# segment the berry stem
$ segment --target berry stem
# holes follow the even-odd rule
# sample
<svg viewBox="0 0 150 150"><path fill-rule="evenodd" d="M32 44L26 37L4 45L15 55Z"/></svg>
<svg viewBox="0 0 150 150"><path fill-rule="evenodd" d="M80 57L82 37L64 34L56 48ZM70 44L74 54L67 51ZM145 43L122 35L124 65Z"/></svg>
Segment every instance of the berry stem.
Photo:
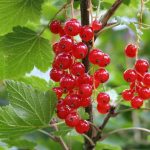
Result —
<svg viewBox="0 0 150 150"><path fill-rule="evenodd" d="M71 10L72 18L74 18L74 0L71 0Z"/></svg>

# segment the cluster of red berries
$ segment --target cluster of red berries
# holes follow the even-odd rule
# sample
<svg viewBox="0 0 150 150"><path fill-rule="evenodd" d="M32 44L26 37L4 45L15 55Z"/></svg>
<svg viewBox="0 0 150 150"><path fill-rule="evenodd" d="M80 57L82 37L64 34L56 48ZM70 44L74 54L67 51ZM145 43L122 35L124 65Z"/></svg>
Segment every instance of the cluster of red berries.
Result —
<svg viewBox="0 0 150 150"><path fill-rule="evenodd" d="M91 97L94 89L98 88L99 84L106 82L109 78L109 74L105 68L110 62L110 58L108 54L105 53L98 49L93 49L88 54L88 48L85 42L91 41L94 37L94 32L102 29L102 24L97 21L96 20L92 22L92 27L88 26L81 26L79 22L75 19L67 20L63 25L59 20L52 21L49 27L51 32L55 34L60 34L60 41L53 44L53 49L55 56L53 63L53 67L50 73L50 78L54 81L59 83L59 87L54 87L53 89L56 94L58 98L57 109L57 115L60 119L64 119L67 125L71 127L75 127L76 131L81 134L86 132L89 130L90 126L88 121L81 119L78 113L78 107L86 107L90 106L92 102ZM110 108L109 102L110 98L108 94L104 93L99 93L97 97L98 104L97 108L100 113L104 114L108 112ZM88 56L90 63L91 63L100 67L93 75L86 73L86 69L81 60ZM79 34L81 41L77 42L76 38Z"/></svg>
<svg viewBox="0 0 150 150"><path fill-rule="evenodd" d="M144 100L146 100L150 98L150 73L148 73L148 68L149 70L150 65L148 61L144 59L137 59L135 63L133 68L129 69L124 72L124 80L130 83L130 89L127 89L122 92L122 95L123 99L130 102L132 107L136 109L140 108L143 104ZM137 46L133 44L128 44L126 48L125 49L125 53L127 57L133 58L137 56L138 50Z"/></svg>

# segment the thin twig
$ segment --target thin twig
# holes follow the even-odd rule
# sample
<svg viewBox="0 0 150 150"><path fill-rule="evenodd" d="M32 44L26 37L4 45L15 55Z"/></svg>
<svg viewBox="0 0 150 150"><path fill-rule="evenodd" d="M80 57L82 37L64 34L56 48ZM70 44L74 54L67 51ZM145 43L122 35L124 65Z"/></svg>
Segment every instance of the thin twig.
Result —
<svg viewBox="0 0 150 150"><path fill-rule="evenodd" d="M92 146L95 146L95 144L90 137L85 134L82 134L90 143Z"/></svg>

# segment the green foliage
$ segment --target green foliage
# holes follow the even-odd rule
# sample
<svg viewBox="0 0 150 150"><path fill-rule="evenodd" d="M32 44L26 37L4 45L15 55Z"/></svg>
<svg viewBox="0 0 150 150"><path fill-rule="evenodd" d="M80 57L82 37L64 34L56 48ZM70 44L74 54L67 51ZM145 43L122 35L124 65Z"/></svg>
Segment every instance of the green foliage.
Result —
<svg viewBox="0 0 150 150"><path fill-rule="evenodd" d="M36 67L42 71L46 71L50 65L50 60L52 56L53 55L50 55L51 48L47 40L41 37L40 36L40 35L33 31L27 28L23 27L14 27L13 32L6 35L1 38L0 45L0 52L5 54L2 57L2 61L0 65L1 70L0 77L1 79L6 78L15 78L25 74L26 72L30 72L34 67Z"/></svg>
<svg viewBox="0 0 150 150"><path fill-rule="evenodd" d="M108 144L98 143L96 146L96 150L121 150L121 147L119 146L115 146Z"/></svg>
<svg viewBox="0 0 150 150"><path fill-rule="evenodd" d="M33 131L37 129L48 127L48 124L54 112L56 100L56 98L55 94L49 92L45 93L38 91L32 88L32 87L20 82L10 81L6 81L10 102L11 103L7 106L1 107L0 110L0 137L1 137L5 138L24 134Z"/></svg>
<svg viewBox="0 0 150 150"><path fill-rule="evenodd" d="M12 30L12 27L19 25L25 25L28 20L35 21L37 21L40 17L40 13L41 7L43 0L0 0L0 34L5 33L6 33Z"/></svg>

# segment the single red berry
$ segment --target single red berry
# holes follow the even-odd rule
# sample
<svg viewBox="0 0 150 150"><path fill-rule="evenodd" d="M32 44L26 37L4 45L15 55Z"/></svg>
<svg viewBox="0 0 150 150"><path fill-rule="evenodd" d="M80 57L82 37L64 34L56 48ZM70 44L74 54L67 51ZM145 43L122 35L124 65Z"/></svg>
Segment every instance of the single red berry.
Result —
<svg viewBox="0 0 150 150"><path fill-rule="evenodd" d="M67 74L63 76L60 81L60 85L63 89L72 90L74 88L75 84L75 79L69 74Z"/></svg>
<svg viewBox="0 0 150 150"><path fill-rule="evenodd" d="M62 52L58 47L58 42L55 42L52 46L53 51L56 55Z"/></svg>
<svg viewBox="0 0 150 150"><path fill-rule="evenodd" d="M145 100L150 98L150 88L143 87L138 90L139 97Z"/></svg>
<svg viewBox="0 0 150 150"><path fill-rule="evenodd" d="M64 92L63 93L63 88L59 87L54 87L53 90L56 94L58 99L62 96Z"/></svg>
<svg viewBox="0 0 150 150"><path fill-rule="evenodd" d="M79 122L75 127L76 131L81 134L85 133L89 131L90 127L89 123L85 120L80 120Z"/></svg>
<svg viewBox="0 0 150 150"><path fill-rule="evenodd" d="M104 104L108 104L110 101L110 96L106 93L102 92L98 94L97 97L97 102L102 105Z"/></svg>
<svg viewBox="0 0 150 150"><path fill-rule="evenodd" d="M53 81L58 82L59 82L61 78L64 73L62 70L53 68L50 72L50 77Z"/></svg>
<svg viewBox="0 0 150 150"><path fill-rule="evenodd" d="M58 108L60 109L57 109L57 116L61 119L65 119L67 116L69 114L73 111L69 106L65 105L61 107Z"/></svg>
<svg viewBox="0 0 150 150"><path fill-rule="evenodd" d="M128 44L125 49L125 52L126 56L131 57L132 58L136 56L138 50L136 45L134 44Z"/></svg>
<svg viewBox="0 0 150 150"><path fill-rule="evenodd" d="M106 103L108 104L101 104L101 103L97 105L97 109L99 113L103 114L107 114L109 111L111 107L110 104Z"/></svg>
<svg viewBox="0 0 150 150"><path fill-rule="evenodd" d="M73 45L73 41L70 36L66 35L65 35L63 36L62 36L58 45L59 49L62 51L68 52L72 50Z"/></svg>
<svg viewBox="0 0 150 150"><path fill-rule="evenodd" d="M76 76L82 76L85 72L85 67L81 62L77 62L73 64L70 69L72 74Z"/></svg>
<svg viewBox="0 0 150 150"><path fill-rule="evenodd" d="M93 29L91 27L87 26L83 26L80 31L80 36L83 41L87 42L91 40L92 40L92 39L94 36Z"/></svg>
<svg viewBox="0 0 150 150"><path fill-rule="evenodd" d="M135 82L136 78L137 80L137 75L135 70L133 69L129 69L125 71L123 77L124 75L124 80L128 82Z"/></svg>
<svg viewBox="0 0 150 150"><path fill-rule="evenodd" d="M76 124L78 124L80 119L79 118L78 114L74 112L72 113L70 113L65 119L65 123L70 127L74 127L78 125Z"/></svg>
<svg viewBox="0 0 150 150"><path fill-rule="evenodd" d="M98 64L100 67L105 67L110 64L110 62L111 60L109 55L105 53L101 56L103 57L100 57Z"/></svg>
<svg viewBox="0 0 150 150"><path fill-rule="evenodd" d="M132 100L132 99L134 96L134 94L132 90L128 89L127 89L122 92L122 96L124 100L128 101Z"/></svg>
<svg viewBox="0 0 150 150"><path fill-rule="evenodd" d="M71 93L70 95L69 93L65 99L65 104L66 104L71 108L77 109L80 105L81 99L79 95L77 94Z"/></svg>
<svg viewBox="0 0 150 150"><path fill-rule="evenodd" d="M87 98L91 96L92 94L92 86L88 84L82 84L81 86L80 84L79 90L80 96L83 98Z"/></svg>
<svg viewBox="0 0 150 150"><path fill-rule="evenodd" d="M102 83L106 82L109 78L109 74L107 70L103 69L101 69L97 70L94 74L94 78Z"/></svg>
<svg viewBox="0 0 150 150"><path fill-rule="evenodd" d="M84 84L88 84L93 85L93 77L87 73L84 73L81 77L80 75L77 81L79 85Z"/></svg>
<svg viewBox="0 0 150 150"><path fill-rule="evenodd" d="M81 103L79 104L83 107L87 107L91 105L91 98L83 98L82 100L81 98Z"/></svg>
<svg viewBox="0 0 150 150"><path fill-rule="evenodd" d="M144 84L148 86L150 86L150 73L146 73L144 76L143 81Z"/></svg>
<svg viewBox="0 0 150 150"><path fill-rule="evenodd" d="M51 32L55 34L58 34L60 30L61 26L61 25L60 21L56 20L55 20L51 22L49 26Z"/></svg>
<svg viewBox="0 0 150 150"><path fill-rule="evenodd" d="M56 107L58 111L61 107L65 106L65 104L64 99L59 99L56 106Z"/></svg>
<svg viewBox="0 0 150 150"><path fill-rule="evenodd" d="M84 42L80 42L78 43L73 46L72 53L74 57L78 59L82 59L85 58L88 52L88 48L87 48L86 44L82 43Z"/></svg>
<svg viewBox="0 0 150 150"><path fill-rule="evenodd" d="M100 49L94 49L90 51L89 54L89 61L94 64L99 64L99 63L102 58L104 54Z"/></svg>
<svg viewBox="0 0 150 150"><path fill-rule="evenodd" d="M147 72L149 68L149 62L147 60L143 59L140 59L136 61L135 66L136 71L137 71L142 74L143 73Z"/></svg>
<svg viewBox="0 0 150 150"><path fill-rule="evenodd" d="M67 69L71 66L69 65L72 65L72 56L68 53L63 52L63 53L58 54L55 59L53 64L53 68L54 67L62 69Z"/></svg>
<svg viewBox="0 0 150 150"><path fill-rule="evenodd" d="M72 19L68 21L65 23L64 29L66 34L71 36L75 36L79 34L80 30L80 24L76 19Z"/></svg>
<svg viewBox="0 0 150 150"><path fill-rule="evenodd" d="M132 98L134 99L131 100L131 106L136 109L140 108L143 104L143 99L139 98L141 97L136 96Z"/></svg>
<svg viewBox="0 0 150 150"><path fill-rule="evenodd" d="M92 23L92 27L93 31L98 31L102 29L102 23L97 20L94 20Z"/></svg>

